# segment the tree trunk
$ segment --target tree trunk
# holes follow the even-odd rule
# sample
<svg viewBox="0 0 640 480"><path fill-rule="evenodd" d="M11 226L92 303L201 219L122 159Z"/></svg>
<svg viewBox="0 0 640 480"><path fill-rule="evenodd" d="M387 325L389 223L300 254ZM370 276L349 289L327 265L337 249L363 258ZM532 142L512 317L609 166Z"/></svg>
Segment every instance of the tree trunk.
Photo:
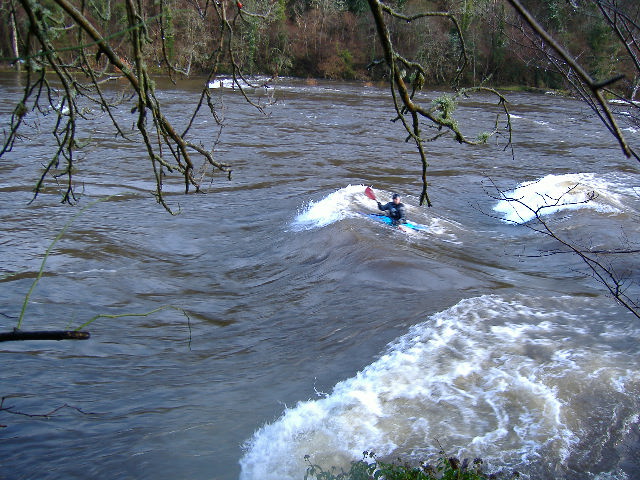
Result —
<svg viewBox="0 0 640 480"><path fill-rule="evenodd" d="M13 10L10 13L11 42L13 51L14 58L16 59L15 63L15 67L18 72L22 71L21 70L21 63L19 60L18 39L17 32L17 27L15 13Z"/></svg>

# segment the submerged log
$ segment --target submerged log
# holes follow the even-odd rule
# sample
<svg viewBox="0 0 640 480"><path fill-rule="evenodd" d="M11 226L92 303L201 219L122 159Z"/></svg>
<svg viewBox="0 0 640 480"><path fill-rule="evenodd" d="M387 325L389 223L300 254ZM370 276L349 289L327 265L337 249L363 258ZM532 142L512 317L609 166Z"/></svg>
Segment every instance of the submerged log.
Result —
<svg viewBox="0 0 640 480"><path fill-rule="evenodd" d="M15 328L12 332L8 332L0 333L0 342L7 341L38 340L85 340L90 338L90 333L83 331L23 331Z"/></svg>

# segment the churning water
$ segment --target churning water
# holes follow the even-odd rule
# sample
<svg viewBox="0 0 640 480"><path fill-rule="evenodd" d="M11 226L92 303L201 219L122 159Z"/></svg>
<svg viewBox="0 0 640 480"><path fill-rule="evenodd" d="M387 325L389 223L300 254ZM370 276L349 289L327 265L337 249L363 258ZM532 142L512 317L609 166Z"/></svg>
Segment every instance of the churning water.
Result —
<svg viewBox="0 0 640 480"><path fill-rule="evenodd" d="M95 143L83 155L75 178L83 184L80 206L108 196L82 213L52 250L29 305L23 329L36 330L80 325L95 315L107 314L88 327L93 337L85 342L23 342L1 345L3 406L34 415L58 410L48 418L2 413L0 478L82 478L302 480L306 454L316 463L344 467L372 449L381 458L429 459L440 450L465 457L481 456L489 466L515 468L530 478L638 478L638 434L640 408L639 321L608 298L574 255L559 252L557 243L529 228L536 208L547 222L571 241L601 250L638 241L638 165L624 158L607 132L577 101L542 95L516 93L510 97L515 132L513 157L502 141L474 148L443 140L429 144L432 209L417 206L420 164L392 117L391 98L383 88L329 82L312 85L285 79L272 93L276 100L266 117L249 109L235 92L218 89L228 114L217 157L235 167L232 181L215 178L206 195L180 196L177 186L167 199L183 211L173 218L152 201L153 179L142 149L115 140L100 119L87 126ZM12 329L48 246L77 209L58 205L56 194L45 194L29 205L31 189L53 143L44 133L35 133L0 163L1 175L3 330ZM426 226L424 231L400 233L361 214L375 212L375 203L363 194L369 184L382 201L399 191L412 221ZM474 126L493 121L494 99L482 96L459 104L460 123ZM164 88L161 99L178 118L197 94L197 85ZM5 122L21 85L15 77L1 78L0 114ZM636 256L625 255L615 263L638 281ZM187 309L189 318L170 308L143 317L118 317L126 313L145 313L166 305ZM204 118L196 131L206 139L216 128ZM636 143L638 133L630 127L625 132Z"/></svg>

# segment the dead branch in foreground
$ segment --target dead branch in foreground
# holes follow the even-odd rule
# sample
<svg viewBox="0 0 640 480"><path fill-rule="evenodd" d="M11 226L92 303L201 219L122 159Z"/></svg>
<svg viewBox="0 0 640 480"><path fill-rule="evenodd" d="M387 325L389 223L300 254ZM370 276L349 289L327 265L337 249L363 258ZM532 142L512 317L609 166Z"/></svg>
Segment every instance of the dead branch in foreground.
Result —
<svg viewBox="0 0 640 480"><path fill-rule="evenodd" d="M43 340L85 340L90 338L90 333L85 331L23 331L19 329L14 329L13 331L9 332L0 333L0 342L9 341Z"/></svg>

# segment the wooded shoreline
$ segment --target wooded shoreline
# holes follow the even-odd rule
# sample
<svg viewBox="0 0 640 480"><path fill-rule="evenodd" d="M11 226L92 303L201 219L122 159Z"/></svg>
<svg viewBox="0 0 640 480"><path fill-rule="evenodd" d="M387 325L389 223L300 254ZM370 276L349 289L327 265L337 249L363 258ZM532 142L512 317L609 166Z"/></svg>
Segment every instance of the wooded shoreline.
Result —
<svg viewBox="0 0 640 480"><path fill-rule="evenodd" d="M268 2L249 0L242 3L228 0L216 4L216 16L208 1L204 7L188 0L165 0L159 2L139 1L145 14L144 23L148 69L167 70L168 65L175 73L210 75L214 67L217 74L244 74L344 80L378 81L389 74L366 0L275 0ZM566 90L566 80L545 52L536 48L527 29L504 0L440 1L397 0L386 4L409 17L430 10L430 14L418 20L403 22L399 18L389 19L388 29L398 53L421 62L427 72L421 85L432 87L449 85L460 67L458 60L463 41L467 58L466 67L460 71L459 85L515 86L539 89ZM614 31L607 27L594 2L571 2L549 0L544 2L525 2L537 21L583 63L594 78L609 78L616 73L626 76L616 87L622 96L632 99L637 87L633 66L625 63L621 45ZM5 1L0 7L5 18L16 19L0 25L0 62L8 69L17 68L29 58L27 19L21 10L13 11ZM86 7L85 15L111 43L126 50L127 32L122 26L127 24L124 2L113 0L99 0ZM74 50L80 42L75 29L63 30L64 16L55 2L43 2L51 29L58 29L52 37L53 45L60 50L68 49L69 62L73 63ZM631 0L621 0L619 10L635 11ZM134 52L130 50L122 59L134 64ZM450 18L454 18L462 37L456 35ZM233 30L233 38L224 37L226 27ZM95 57L96 66L101 61L99 52Z"/></svg>

